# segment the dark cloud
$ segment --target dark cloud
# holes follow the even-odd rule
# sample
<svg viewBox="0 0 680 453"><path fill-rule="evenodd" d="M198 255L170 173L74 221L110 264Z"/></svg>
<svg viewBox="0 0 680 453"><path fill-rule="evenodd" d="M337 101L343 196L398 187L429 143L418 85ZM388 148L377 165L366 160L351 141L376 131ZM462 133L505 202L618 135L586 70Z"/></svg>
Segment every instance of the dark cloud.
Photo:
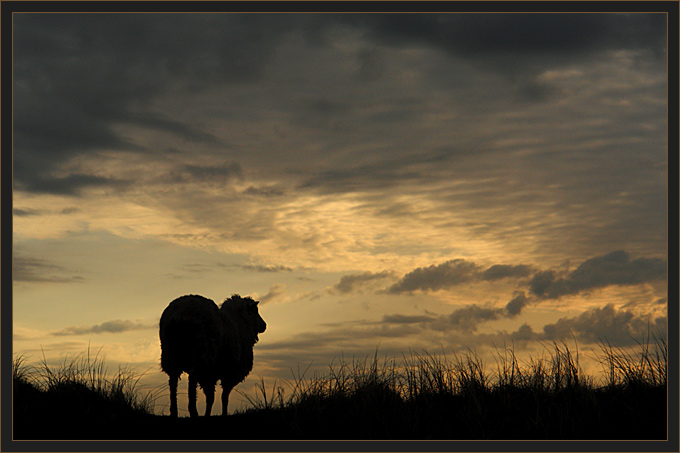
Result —
<svg viewBox="0 0 680 453"><path fill-rule="evenodd" d="M463 332L472 332L476 331L479 324L491 321L498 319L504 315L504 310L491 307L484 307L473 304L456 310L444 318L445 322L443 325L440 323L435 323L436 329L444 327L447 329L452 329Z"/></svg>
<svg viewBox="0 0 680 453"><path fill-rule="evenodd" d="M158 149L147 149L119 131L120 126L132 126L150 133L161 131L183 141L222 145L221 139L204 129L202 118L180 121L185 105L164 102L161 113L153 101L179 98L185 94L197 94L209 89L258 85L264 93L275 92L283 107L270 98L253 100L263 110L228 113L237 119L251 114L259 120L266 109L280 108L296 129L306 121L326 132L342 122L352 126L342 130L343 136L384 124L405 124L421 118L427 103L415 96L389 96L391 105L378 110L376 100L345 96L342 88L329 89L316 79L304 84L304 96L290 87L296 80L303 80L323 67L315 58L321 51L338 50L337 36L349 31L362 38L358 49L346 65L357 65L355 82L380 82L400 68L389 68L383 48L396 49L418 46L458 58L487 61L486 69L516 72L531 65L543 69L556 59L600 49L662 49L665 37L665 15L638 14L198 14L14 14L14 135L15 179L18 189L51 193L76 193L83 187L117 181L65 178L57 173L62 165L78 155L106 150L124 150L155 155ZM377 165L344 161L340 169L316 163L317 175L304 173L300 187L321 188L336 185L336 190L391 186L410 180L419 181L428 176L428 170L392 155ZM284 68L282 79L263 74L291 35L303 39L285 62L295 69ZM515 83L538 99L551 88L517 76ZM429 68L440 80L460 82L448 67ZM355 116L358 106L368 107L364 116ZM354 84L346 92L358 92ZM253 195L277 195L264 191ZM400 89L386 84L389 91Z"/></svg>
<svg viewBox="0 0 680 453"><path fill-rule="evenodd" d="M249 186L243 193L243 194L256 197L265 197L263 198L279 197L285 195L285 192L282 188L274 186L262 186L264 187Z"/></svg>
<svg viewBox="0 0 680 453"><path fill-rule="evenodd" d="M519 329L511 334L511 338L515 341L526 343L537 340L537 336L529 324L523 324Z"/></svg>
<svg viewBox="0 0 680 453"><path fill-rule="evenodd" d="M481 278L484 280L489 280L491 281L506 278L510 278L527 277L531 271L531 267L527 265L504 265L498 264L490 267L481 273Z"/></svg>
<svg viewBox="0 0 680 453"><path fill-rule="evenodd" d="M426 291L435 291L466 283L473 281L479 270L479 266L474 263L461 259L456 259L437 265L432 265L426 268L418 268L405 275L400 281L389 287L388 292L395 294L419 290Z"/></svg>
<svg viewBox="0 0 680 453"><path fill-rule="evenodd" d="M543 326L542 339L555 340L569 337L574 333L580 338L590 343L605 341L617 346L633 345L642 340L649 334L657 332L667 333L667 316L655 317L640 315L628 310L617 310L613 305L609 304L604 307L591 309L576 317L570 318L562 318L554 323Z"/></svg>
<svg viewBox="0 0 680 453"><path fill-rule="evenodd" d="M214 230L213 237L228 240L273 240L283 224L277 204L293 205L296 196L349 193L364 206L357 213L391 221L408 217L410 226L424 221L436 234L469 233L480 240L507 244L516 253L532 248L554 256L559 252L616 250L624 237L631 251L657 250L666 243L665 59L655 60L649 49L663 50L665 32L664 14L357 14L345 15L285 14L87 14L16 14L14 22L14 188L35 193L82 194L86 188L131 188L147 195L124 200L174 212L180 219ZM390 288L395 293L449 288L467 281L462 269L425 269ZM474 269L474 279L490 281L531 276L525 265L498 264L487 269ZM220 193L195 186L187 192L162 186L172 182L216 184L245 180L243 168L258 179ZM533 282L540 287L563 276L545 274ZM536 102L518 109L516 91ZM422 245L402 244L399 253L412 254ZM554 281L546 290L560 293ZM234 221L225 226L226 211ZM381 253L382 243L369 253ZM453 247L442 243L442 253Z"/></svg>
<svg viewBox="0 0 680 453"><path fill-rule="evenodd" d="M654 301L654 304L661 305L662 305L666 306L668 303L668 298L666 297L662 297L664 298L660 298Z"/></svg>
<svg viewBox="0 0 680 453"><path fill-rule="evenodd" d="M42 213L40 211L32 209L25 209L13 208L12 212L14 216L23 217L25 217L39 215Z"/></svg>
<svg viewBox="0 0 680 453"><path fill-rule="evenodd" d="M521 264L517 265L496 264L482 271L482 267L472 262L461 259L446 261L439 265L432 265L426 268L419 268L405 275L401 280L390 287L387 291L394 294L419 290L424 291L435 291L481 280L486 281L494 281L506 278L519 278L529 276L532 270L531 266Z"/></svg>
<svg viewBox="0 0 680 453"><path fill-rule="evenodd" d="M194 177L198 179L227 178L243 178L243 171L241 165L235 162L228 165L219 167L211 166L184 165L183 170L189 173Z"/></svg>
<svg viewBox="0 0 680 453"><path fill-rule="evenodd" d="M394 294L417 291L435 291L478 281L494 281L506 278L513 279L531 278L526 282L531 295L544 299L556 299L562 296L579 294L591 290L615 285L630 286L651 282L665 280L667 273L667 262L658 258L640 258L632 259L626 251L616 251L605 255L595 257L582 262L574 271L536 270L531 266L522 264L516 265L497 264L484 269L475 263L461 259L451 260L440 264L416 269L403 276L399 281L388 288L386 292ZM517 296L521 298L510 303L509 310L521 309L526 303L526 296Z"/></svg>
<svg viewBox="0 0 680 453"><path fill-rule="evenodd" d="M426 315L404 315L400 314L384 315L381 324L398 325L408 324L423 330L432 330L442 332L447 332L454 331L467 333L476 331L481 324L503 318L508 316L507 310L488 306L481 306L476 304L472 304L464 307L453 310L450 314L436 316L428 314Z"/></svg>
<svg viewBox="0 0 680 453"><path fill-rule="evenodd" d="M12 280L16 282L59 283L76 283L84 281L84 278L78 275L72 275L67 269L62 266L52 263L47 260L37 258L14 256L12 262Z"/></svg>
<svg viewBox="0 0 680 453"><path fill-rule="evenodd" d="M319 170L308 177L297 187L301 189L317 189L324 192L350 192L368 189L381 189L419 180L423 178L426 174L421 170L409 167L412 164L400 165L395 161L374 164L354 165L346 167Z"/></svg>
<svg viewBox="0 0 680 453"><path fill-rule="evenodd" d="M167 182L174 183L195 183L199 182L206 183L212 183L221 185L225 185L235 180L243 180L243 170L241 165L237 162L232 162L221 165L204 166L187 164L180 166L172 171L165 178Z"/></svg>
<svg viewBox="0 0 680 453"><path fill-rule="evenodd" d="M374 38L387 45L400 46L415 44L438 47L448 52L466 56L473 59L496 58L498 70L508 70L512 59L518 60L516 65L527 64L527 59L552 58L585 54L605 49L631 48L636 49L652 49L663 53L666 36L666 19L664 14L613 14L575 13L543 14L523 13L501 14L485 13L481 14L434 14L398 15L382 14L346 16L349 22L361 24Z"/></svg>
<svg viewBox="0 0 680 453"><path fill-rule="evenodd" d="M103 187L118 189L122 189L132 184L132 181L126 180L82 174L74 174L64 177L53 177L37 174L28 179L23 179L15 180L15 188L23 191L35 193L47 193L73 196L80 195L84 189L90 188Z"/></svg>
<svg viewBox="0 0 680 453"><path fill-rule="evenodd" d="M128 320L114 320L112 321L108 321L101 324L90 326L76 326L68 327L59 331L52 332L52 335L57 336L84 335L91 334L114 333L119 333L136 330L155 328L156 324L148 325Z"/></svg>
<svg viewBox="0 0 680 453"><path fill-rule="evenodd" d="M394 273L387 271L377 273L367 272L356 274L352 274L341 277L340 281L331 288L331 291L343 294L346 294L352 292L359 291L364 287L373 283L392 277Z"/></svg>
<svg viewBox="0 0 680 453"><path fill-rule="evenodd" d="M430 322L436 319L435 317L426 315L408 315L395 314L391 315L387 315L383 316L382 322L390 324L404 324L425 323Z"/></svg>
<svg viewBox="0 0 680 453"><path fill-rule="evenodd" d="M276 37L290 29L297 19L286 15L172 14L17 14L14 18L14 137L15 181L20 189L52 193L75 193L79 187L94 182L78 178L56 181L53 172L67 160L81 153L107 149L146 151L118 133L115 127L122 124L171 133L184 140L216 143L215 137L199 128L170 119L171 115L161 115L149 109L150 101L165 93L176 94L218 84L251 82L275 48ZM41 167L39 175L33 170Z"/></svg>
<svg viewBox="0 0 680 453"><path fill-rule="evenodd" d="M211 134L181 122L171 120L158 114L150 113L144 114L130 115L128 122L133 123L139 127L144 127L153 130L168 132L189 141L211 143L222 144L218 138Z"/></svg>
<svg viewBox="0 0 680 453"><path fill-rule="evenodd" d="M298 270L305 270L303 269L295 269L291 267L279 265L245 264L214 262L201 263L200 261L193 263L187 263L178 268L176 273L165 274L174 279L181 279L192 278L196 275L219 272L223 272L223 269L238 270L262 273L280 273L284 272L289 273Z"/></svg>
<svg viewBox="0 0 680 453"><path fill-rule="evenodd" d="M429 315L403 315L399 314L387 315L383 317L382 322L388 324L412 324L420 326L423 329L427 329L439 331L475 332L481 324L505 318L516 318L530 302L523 291L516 291L512 300L508 302L504 308L498 308L490 306L482 306L473 304L454 310L450 314L437 316Z"/></svg>
<svg viewBox="0 0 680 453"><path fill-rule="evenodd" d="M617 251L584 261L573 271L560 278L555 270L540 271L534 274L529 283L531 293L541 298L548 299L556 299L562 296L578 294L587 291L614 285L628 286L667 279L667 262L657 258L639 258L631 260L630 255L624 251Z"/></svg>
<svg viewBox="0 0 680 453"><path fill-rule="evenodd" d="M514 317L520 314L520 313L529 302L529 300L523 291L517 291L514 296L507 304L505 308L509 317Z"/></svg>
<svg viewBox="0 0 680 453"><path fill-rule="evenodd" d="M507 335L514 341L532 342L537 341L557 342L575 337L577 341L587 344L593 344L604 343L616 347L632 346L644 342L649 335L666 335L668 328L668 321L667 316L656 316L641 314L625 309L617 309L612 304L608 304L603 307L596 307L585 311L578 316L561 318L556 322L547 324L539 331L535 331L528 324L524 324L516 331Z"/></svg>

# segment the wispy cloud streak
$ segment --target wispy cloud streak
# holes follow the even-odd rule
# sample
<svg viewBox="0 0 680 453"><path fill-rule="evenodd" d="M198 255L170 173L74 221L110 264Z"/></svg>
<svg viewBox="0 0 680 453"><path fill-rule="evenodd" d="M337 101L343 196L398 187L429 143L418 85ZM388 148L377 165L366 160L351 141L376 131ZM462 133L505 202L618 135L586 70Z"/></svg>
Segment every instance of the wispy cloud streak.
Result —
<svg viewBox="0 0 680 453"><path fill-rule="evenodd" d="M54 336L69 336L95 334L112 333L120 333L132 331L149 329L157 327L156 324L145 324L128 320L112 320L100 324L89 326L73 326L57 331L50 333Z"/></svg>

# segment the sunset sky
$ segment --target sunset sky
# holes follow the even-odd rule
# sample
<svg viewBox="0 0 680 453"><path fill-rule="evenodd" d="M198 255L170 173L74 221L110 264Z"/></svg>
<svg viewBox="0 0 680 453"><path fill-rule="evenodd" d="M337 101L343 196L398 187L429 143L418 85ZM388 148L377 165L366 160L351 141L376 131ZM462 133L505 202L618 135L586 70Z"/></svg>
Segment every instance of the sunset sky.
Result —
<svg viewBox="0 0 680 453"><path fill-rule="evenodd" d="M298 366L324 372L333 359L423 351L460 353L471 347L492 362L493 347L514 344L516 351L528 351L544 342L576 339L580 349L596 348L599 338L620 346L635 344L648 330L667 331L668 186L666 14L15 14L13 60L13 325L14 353L55 362L90 349L99 350L113 366L120 362L147 372L148 385L163 385L157 324L167 303L184 294L200 294L219 303L234 293L255 297L268 327L255 348L255 367L243 391L260 379L288 379Z"/></svg>

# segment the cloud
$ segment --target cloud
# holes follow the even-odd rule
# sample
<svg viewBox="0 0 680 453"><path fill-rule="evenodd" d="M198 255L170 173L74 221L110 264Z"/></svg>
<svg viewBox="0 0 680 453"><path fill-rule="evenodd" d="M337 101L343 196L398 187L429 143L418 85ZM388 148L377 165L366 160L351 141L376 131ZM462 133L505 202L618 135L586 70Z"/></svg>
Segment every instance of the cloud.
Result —
<svg viewBox="0 0 680 453"><path fill-rule="evenodd" d="M397 283L388 288L387 292L394 294L417 291L435 291L478 281L494 281L509 278L517 278L529 276L532 268L526 264L512 265L497 264L483 270L482 266L463 259L454 259L438 265L434 265L424 268L418 268L404 275Z"/></svg>
<svg viewBox="0 0 680 453"><path fill-rule="evenodd" d="M516 65L525 64L537 57L555 59L587 54L605 49L624 47L652 49L662 52L665 45L666 27L664 14L532 14L528 13L492 14L478 14L354 15L349 21L362 24L373 38L393 46L403 46L416 44L433 46L475 60L501 57L502 64L497 64L497 70L519 69L509 63L510 57L517 59Z"/></svg>
<svg viewBox="0 0 680 453"><path fill-rule="evenodd" d="M425 323L434 321L436 318L432 316L426 315L408 315L395 314L391 315L387 315L383 316L382 322L390 324L404 324Z"/></svg>
<svg viewBox="0 0 680 453"><path fill-rule="evenodd" d="M267 293L263 295L258 297L259 302L263 304L267 303L280 301L285 300L286 288L286 284L276 284L272 285Z"/></svg>
<svg viewBox="0 0 680 453"><path fill-rule="evenodd" d="M433 327L437 330L444 329L453 329L462 332L472 332L476 331L479 324L495 320L504 315L504 310L492 307L484 307L473 304L456 310L447 316L439 320L441 322L435 322Z"/></svg>
<svg viewBox="0 0 680 453"><path fill-rule="evenodd" d="M542 339L553 340L570 337L572 333L578 334L579 338L590 343L605 341L617 346L634 345L638 341L644 340L648 334L659 332L666 333L668 326L667 316L653 317L646 315L641 315L629 310L617 310L611 303L601 308L593 308L576 317L570 318L561 318L557 322L545 325L543 328Z"/></svg>
<svg viewBox="0 0 680 453"><path fill-rule="evenodd" d="M589 259L580 264L574 271L568 273L563 277L558 277L557 271L551 270L536 272L528 283L531 293L543 299L556 299L562 296L579 294L586 291L615 285L622 286L629 286L667 279L667 262L657 258L639 258L631 260L630 256L627 252L620 250L608 254Z"/></svg>
<svg viewBox="0 0 680 453"><path fill-rule="evenodd" d="M185 164L171 174L171 180L175 183L182 183L209 182L226 183L235 180L239 180L243 179L243 170L241 166L238 162L233 162L222 165L202 166L189 164Z"/></svg>
<svg viewBox="0 0 680 453"><path fill-rule="evenodd" d="M275 113L277 109L316 125L341 125L363 105L355 98L342 95L344 87L356 92L356 84L374 80L394 92L395 53L419 49L454 60L488 61L483 70L516 73L530 66L535 74L550 66L574 65L574 55L591 55L595 50L648 49L662 51L665 44L665 16L661 14L343 14L332 15L292 14L141 15L127 14L35 14L17 16L14 22L15 132L16 179L24 189L49 193L60 188L55 171L72 158L94 151L117 149L157 156L158 149L121 132L120 126L132 126L154 136L162 132L189 143L218 144L223 140L207 129L204 118L182 118L183 105L161 101L209 91L211 103L220 104L219 88L238 86L240 90L263 86L257 93L276 91L285 109L272 100L251 102ZM358 182L376 185L427 175L427 169L404 166L404 161L396 159L399 166L353 164L351 169L325 169L307 183L321 185L334 179L349 185L352 175L366 173ZM358 119L369 124L410 122L424 113L416 97L408 96ZM282 90L278 80L272 78L271 67L281 71L287 83L303 80L306 96ZM232 123L252 115L260 120L260 112L231 112L226 108L220 122ZM418 67L416 72L434 76L442 83L441 71L451 69L437 65ZM329 75L344 78L343 85L329 91L314 75L333 81ZM456 64L456 78L449 70L444 80L460 81L470 75ZM86 181L72 179L70 193L77 192ZM336 64L323 73L325 58ZM344 50L345 40L356 47L355 51ZM525 85L531 77L514 77ZM153 109L158 100L164 109ZM41 174L30 171L36 167L42 168ZM375 107L373 98L364 102ZM298 47L285 53L293 43Z"/></svg>
<svg viewBox="0 0 680 453"><path fill-rule="evenodd" d="M517 291L514 296L507 304L505 308L509 317L514 317L520 314L524 307L530 302L523 291Z"/></svg>
<svg viewBox="0 0 680 453"><path fill-rule="evenodd" d="M293 268L287 266L279 265L259 265L249 264L241 265L237 264L232 266L236 267L250 271L254 271L264 273L292 272Z"/></svg>
<svg viewBox="0 0 680 453"><path fill-rule="evenodd" d="M541 341L559 341L576 337L577 341L587 344L597 344L603 342L614 347L621 347L632 346L645 341L648 335L666 334L668 327L668 321L667 316L656 316L641 314L625 309L616 309L613 304L608 304L603 307L597 307L589 309L577 316L561 318L557 322L545 324L540 331L535 331L529 324L524 324L516 331L509 334L509 338L526 342Z"/></svg>
<svg viewBox="0 0 680 453"><path fill-rule="evenodd" d="M428 291L435 291L466 283L473 281L479 270L479 266L474 263L461 259L455 259L443 263L439 265L432 265L426 268L418 268L408 273L398 282L387 289L389 293L397 294L407 292L412 292L417 290Z"/></svg>
<svg viewBox="0 0 680 453"><path fill-rule="evenodd" d="M531 267L527 265L504 265L498 264L490 267L481 273L481 279L492 281L506 278L510 278L527 277L531 271Z"/></svg>
<svg viewBox="0 0 680 453"><path fill-rule="evenodd" d="M103 150L123 150L154 155L157 149L148 149L120 133L120 125L129 126L152 132L160 131L186 141L214 144L220 140L200 127L151 110L151 101L169 93L174 96L212 86L249 82L255 78L274 51L280 35L293 27L298 19L292 15L266 16L251 16L224 14L208 15L187 14L142 16L134 14L91 14L86 18L77 14L17 15L13 25L14 47L14 133L15 181L18 189L44 193L73 194L90 185L108 183L106 179L65 178L55 174L66 161L85 153Z"/></svg>
<svg viewBox="0 0 680 453"><path fill-rule="evenodd" d="M136 126L140 126L155 130L169 132L186 140L196 142L212 143L224 145L218 138L211 134L181 122L171 120L160 114L147 113L145 114L131 114L127 121L134 122Z"/></svg>
<svg viewBox="0 0 680 453"><path fill-rule="evenodd" d="M23 217L33 216L40 215L42 211L31 209L25 209L13 208L12 212L14 216Z"/></svg>
<svg viewBox="0 0 680 453"><path fill-rule="evenodd" d="M290 255L297 265L347 258L339 270L374 271L387 254L443 256L446 250L464 250L460 256L474 256L471 244L496 243L518 257L531 248L547 255L618 249L624 236L634 251L665 246L666 174L666 83L665 58L657 62L649 51L666 26L651 15L546 15L504 14L268 15L36 15L18 15L15 22L15 187L35 193L83 194L85 189L127 189L102 205L137 204L172 220L164 239L200 229L201 246L259 255L283 263ZM323 208L343 204L351 196L354 223L367 226L359 235ZM475 278L491 281L505 272L526 272L521 268L497 268ZM518 104L518 92L543 92L530 105ZM148 229L131 224L128 230L147 235ZM563 41L554 30L564 30ZM620 159L609 159L615 149Z"/></svg>
<svg viewBox="0 0 680 453"><path fill-rule="evenodd" d="M352 292L361 291L361 289L375 284L375 283L394 276L394 273L389 271L384 271L377 273L367 272L356 274L352 274L341 277L340 281L331 288L330 291L335 293L346 294Z"/></svg>
<svg viewBox="0 0 680 453"><path fill-rule="evenodd" d="M386 292L394 294L417 291L435 291L480 281L494 281L502 279L516 279L520 285L527 284L531 295L543 299L556 299L562 296L579 294L587 291L616 285L621 286L631 286L645 283L665 280L667 272L667 261L657 258L641 258L631 259L627 252L620 250L583 261L576 269L570 272L552 270L537 270L531 266L522 264L516 265L495 264L485 269L475 263L461 259L447 261L441 264L418 268L404 275L399 281L388 288ZM521 309L527 303L526 296L522 293L517 300L510 301L509 310ZM521 279L531 277L525 282Z"/></svg>
<svg viewBox="0 0 680 453"><path fill-rule="evenodd" d="M14 256L12 262L12 280L18 282L45 283L73 283L84 282L84 277L77 275L64 275L71 273L65 268L43 259L28 257Z"/></svg>
<svg viewBox="0 0 680 453"><path fill-rule="evenodd" d="M633 346L637 341L645 339L649 328L652 332L667 332L667 316L649 318L645 315L615 309L612 305L590 309L580 315L561 319L538 330L525 323L513 331L477 332L479 322L496 319L507 315L504 309L474 305L455 310L450 315L386 315L379 321L354 321L350 323L337 323L325 325L325 330L293 333L289 338L268 343L258 344L258 349L268 362L277 365L285 378L294 364L314 364L320 370L333 360L338 360L341 354L356 356L373 356L378 346L382 355L399 357L407 350L416 350L437 344L458 352L476 348L492 350L498 345L510 340L516 351L523 350L539 341L547 342L569 340L575 335L580 347L606 341L613 347ZM436 336L428 336L428 332L441 334ZM467 328L463 323L471 323Z"/></svg>
<svg viewBox="0 0 680 453"><path fill-rule="evenodd" d="M666 306L668 303L668 298L666 297L662 297L664 298L660 298L654 301L654 304L659 305Z"/></svg>
<svg viewBox="0 0 680 453"><path fill-rule="evenodd" d="M112 321L108 321L101 324L90 326L76 326L68 327L59 331L52 332L51 335L58 336L84 335L91 334L114 333L120 333L130 331L148 329L157 327L156 324L151 325L134 322L130 320L114 320Z"/></svg>
<svg viewBox="0 0 680 453"><path fill-rule="evenodd" d="M449 314L436 316L432 315L409 315L395 314L383 316L381 323L389 325L412 325L422 330L430 330L442 332L448 332L453 331L469 333L477 330L479 325L488 322L503 318L508 316L506 310L489 306L482 306L475 304L471 304L454 310Z"/></svg>
<svg viewBox="0 0 680 453"><path fill-rule="evenodd" d="M83 174L73 174L63 177L56 177L42 173L37 173L29 179L20 179L15 182L16 189L34 193L49 193L53 194L75 196L81 194L82 190L87 188L108 187L118 189L124 188L132 184L132 181L106 177Z"/></svg>
<svg viewBox="0 0 680 453"><path fill-rule="evenodd" d="M516 291L513 298L502 308L498 308L491 306L480 306L476 304L472 304L455 310L448 315L443 315L436 319L427 318L422 320L428 328L436 330L455 330L461 332L473 332L477 330L478 326L484 323L501 319L513 318L517 317L530 302L524 292Z"/></svg>
<svg viewBox="0 0 680 453"><path fill-rule="evenodd" d="M257 187L252 185L242 192L243 194L255 197L265 197L263 198L280 197L285 195L285 190L281 188L276 186L267 186Z"/></svg>

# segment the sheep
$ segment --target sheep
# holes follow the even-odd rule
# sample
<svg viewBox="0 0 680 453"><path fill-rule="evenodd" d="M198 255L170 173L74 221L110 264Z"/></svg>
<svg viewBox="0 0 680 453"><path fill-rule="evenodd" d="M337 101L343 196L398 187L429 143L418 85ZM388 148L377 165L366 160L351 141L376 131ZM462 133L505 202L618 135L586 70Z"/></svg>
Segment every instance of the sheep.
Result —
<svg viewBox="0 0 680 453"><path fill-rule="evenodd" d="M229 394L234 386L243 381L253 368L253 345L258 342L258 334L265 332L266 324L259 314L257 307L258 302L249 297L242 298L237 293L223 302L220 308L211 300L197 295L182 296L172 301L164 311L160 319L161 369L169 375L170 397L170 417L178 417L177 400L177 385L181 374L186 371L189 376L189 417L197 417L196 400L196 384L200 385L206 397L205 417L210 416L214 398L216 381L221 380L222 392L222 414L226 416Z"/></svg>
<svg viewBox="0 0 680 453"><path fill-rule="evenodd" d="M266 324L259 314L257 306L258 302L249 297L243 298L236 294L223 302L220 308L223 329L221 354L218 363L219 378L222 386L222 411L223 415L227 414L228 401L229 395L234 386L242 382L252 369L253 365L253 345L259 341L258 335L266 330Z"/></svg>

